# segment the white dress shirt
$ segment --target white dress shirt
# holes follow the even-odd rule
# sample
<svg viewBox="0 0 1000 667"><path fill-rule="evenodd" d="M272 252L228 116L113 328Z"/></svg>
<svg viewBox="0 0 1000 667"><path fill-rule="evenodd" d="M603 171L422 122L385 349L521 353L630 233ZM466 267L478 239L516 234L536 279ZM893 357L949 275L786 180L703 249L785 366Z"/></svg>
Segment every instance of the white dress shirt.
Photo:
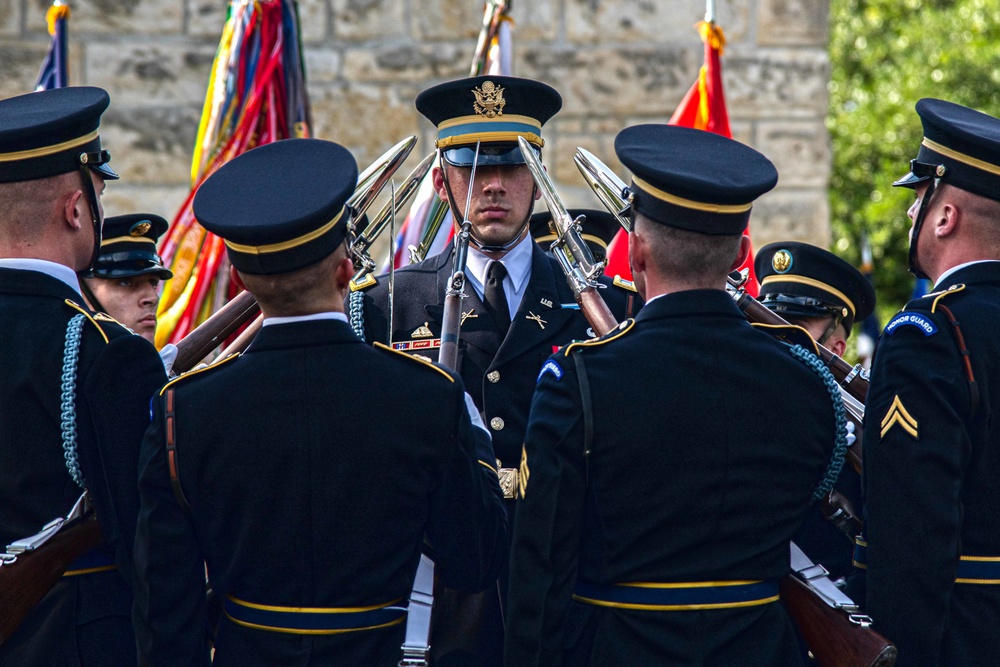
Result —
<svg viewBox="0 0 1000 667"><path fill-rule="evenodd" d="M57 279L69 286L78 294L82 296L78 277L72 269L64 265L46 260L29 258L1 258L0 263L0 268L36 271Z"/></svg>
<svg viewBox="0 0 1000 667"><path fill-rule="evenodd" d="M530 236L526 236L499 260L492 260L471 246L467 258L467 276L480 299L484 299L484 287L489 268L493 261L498 261L503 264L508 273L503 282L504 291L510 312L510 319L513 320L525 292L530 277L532 260L532 244Z"/></svg>
<svg viewBox="0 0 1000 667"><path fill-rule="evenodd" d="M994 262L998 260L975 260L977 261L968 262L955 266L942 273L934 285L935 290L949 287L951 286L944 283L945 279L952 274L964 268L975 264L987 262Z"/></svg>

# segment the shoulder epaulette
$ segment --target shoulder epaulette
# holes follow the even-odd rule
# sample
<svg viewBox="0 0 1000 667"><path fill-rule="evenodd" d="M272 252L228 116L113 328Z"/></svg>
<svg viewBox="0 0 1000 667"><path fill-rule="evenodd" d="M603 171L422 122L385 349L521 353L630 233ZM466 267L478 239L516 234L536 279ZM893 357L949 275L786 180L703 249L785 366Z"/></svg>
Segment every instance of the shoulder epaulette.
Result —
<svg viewBox="0 0 1000 667"><path fill-rule="evenodd" d="M67 298L64 303L85 316L87 320L95 326L107 344L109 341L108 336L100 325L90 313L89 311L78 304Z"/></svg>
<svg viewBox="0 0 1000 667"><path fill-rule="evenodd" d="M800 326L791 324L775 324L751 323L751 326L773 336L778 339L791 345L799 344L814 354L819 356L819 348L812 336L806 329Z"/></svg>
<svg viewBox="0 0 1000 667"><path fill-rule="evenodd" d="M444 369L438 366L428 359L396 350L389 346L377 341L372 344L374 348L394 354L420 364L439 373L453 383L455 381L453 376Z"/></svg>
<svg viewBox="0 0 1000 667"><path fill-rule="evenodd" d="M174 387L180 382L193 376L216 369L241 356L239 353L234 353L220 360L217 360L211 364L195 368L172 379L164 385L160 392L160 396L164 395L168 388Z"/></svg>
<svg viewBox="0 0 1000 667"><path fill-rule="evenodd" d="M620 277L620 275L615 275L613 282L613 286L619 287L631 292L638 292L633 281L626 280Z"/></svg>
<svg viewBox="0 0 1000 667"><path fill-rule="evenodd" d="M635 320L631 318L622 322L614 329L603 336L591 340L574 342L562 348L563 355L567 357L573 349L578 347L582 348L599 346L621 337L627 333L635 325Z"/></svg>
<svg viewBox="0 0 1000 667"><path fill-rule="evenodd" d="M357 282L353 278L349 285L351 293L361 290L363 290L378 284L378 281L374 274L370 272Z"/></svg>
<svg viewBox="0 0 1000 667"><path fill-rule="evenodd" d="M95 312L93 316L96 321L112 322L124 327L125 325L118 321L114 318L106 313L98 311L99 312Z"/></svg>
<svg viewBox="0 0 1000 667"><path fill-rule="evenodd" d="M925 300L930 300L930 311L935 314L939 301L949 294L954 294L962 291L966 288L964 284L955 284L945 289L930 293L923 296L908 303L904 310L905 311L913 306L920 307L925 307Z"/></svg>

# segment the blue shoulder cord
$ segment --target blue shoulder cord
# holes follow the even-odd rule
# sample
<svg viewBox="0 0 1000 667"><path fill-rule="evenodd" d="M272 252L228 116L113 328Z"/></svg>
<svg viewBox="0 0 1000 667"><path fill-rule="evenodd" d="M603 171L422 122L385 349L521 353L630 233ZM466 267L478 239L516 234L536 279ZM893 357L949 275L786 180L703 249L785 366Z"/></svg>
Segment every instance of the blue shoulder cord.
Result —
<svg viewBox="0 0 1000 667"><path fill-rule="evenodd" d="M84 488L84 480L78 464L76 436L76 415L75 408L76 380L81 334L86 315L78 314L69 321L66 331L62 374L61 419L62 444L67 468L74 482L80 487Z"/></svg>
<svg viewBox="0 0 1000 667"><path fill-rule="evenodd" d="M364 296L362 290L351 292L349 299L349 306L351 326L358 337L365 341L365 334L363 316L363 300Z"/></svg>
<svg viewBox="0 0 1000 667"><path fill-rule="evenodd" d="M847 448L846 429L846 416L838 385L835 378L823 362L813 353L807 350L800 345L795 345L788 348L791 354L820 376L825 385L833 404L836 428L835 445L828 465L823 477L811 496L813 501L819 500L828 494L832 489L842 469Z"/></svg>

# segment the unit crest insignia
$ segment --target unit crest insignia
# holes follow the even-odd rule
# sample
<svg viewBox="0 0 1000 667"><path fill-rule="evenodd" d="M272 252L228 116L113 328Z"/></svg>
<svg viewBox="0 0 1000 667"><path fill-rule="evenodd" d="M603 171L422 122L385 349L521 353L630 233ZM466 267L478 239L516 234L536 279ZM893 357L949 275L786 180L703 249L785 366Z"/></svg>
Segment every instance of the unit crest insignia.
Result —
<svg viewBox="0 0 1000 667"><path fill-rule="evenodd" d="M783 249L775 253L772 258L772 266L775 271L780 274L786 273L791 267L793 262L791 253L787 250Z"/></svg>
<svg viewBox="0 0 1000 667"><path fill-rule="evenodd" d="M481 88L475 86L472 91L476 99L474 103L474 111L478 114L489 118L493 118L502 114L506 102L503 96L504 88L497 86L491 81L488 80L483 83Z"/></svg>
<svg viewBox="0 0 1000 667"><path fill-rule="evenodd" d="M134 237L138 237L142 236L147 233L152 226L149 221L142 221L134 224L129 231L130 236Z"/></svg>

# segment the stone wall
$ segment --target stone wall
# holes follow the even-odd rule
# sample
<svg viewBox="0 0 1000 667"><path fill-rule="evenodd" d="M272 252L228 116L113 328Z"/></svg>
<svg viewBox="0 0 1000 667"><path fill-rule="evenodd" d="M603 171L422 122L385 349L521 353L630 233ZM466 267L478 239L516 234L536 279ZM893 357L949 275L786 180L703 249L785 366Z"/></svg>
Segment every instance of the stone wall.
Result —
<svg viewBox="0 0 1000 667"><path fill-rule="evenodd" d="M613 137L624 125L666 121L696 77L704 49L694 26L706 11L702 0L513 0L515 74L547 81L564 95L564 109L546 128L546 161L569 205L599 207L572 164L576 146L588 148L627 177L613 153ZM191 154L210 68L225 16L226 0L70 0L70 83L102 86L112 94L112 106L105 116L102 134L124 179L108 188L104 203L110 214L142 209L172 217L187 194ZM481 0L299 0L315 136L343 142L354 150L362 167L407 133L422 137L409 163L432 150L432 127L412 108L415 95L430 84L466 75L482 15ZM830 144L823 120L826 112L828 0L717 0L716 13L728 41L723 58L724 86L734 136L766 153L779 168L779 187L759 201L751 224L756 247L777 239L799 239L826 246L829 241L829 211L826 192L831 166ZM0 98L30 91L48 43L44 16L49 0L0 0Z"/></svg>

